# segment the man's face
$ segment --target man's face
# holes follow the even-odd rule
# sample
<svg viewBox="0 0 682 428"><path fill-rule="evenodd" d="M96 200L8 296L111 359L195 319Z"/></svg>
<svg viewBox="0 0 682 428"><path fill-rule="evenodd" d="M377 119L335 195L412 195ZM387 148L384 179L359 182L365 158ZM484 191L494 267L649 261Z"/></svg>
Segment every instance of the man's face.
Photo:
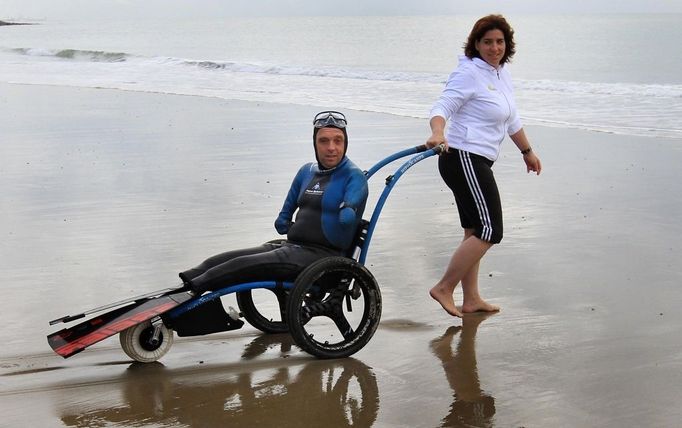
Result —
<svg viewBox="0 0 682 428"><path fill-rule="evenodd" d="M324 168L329 169L333 168L339 164L343 157L345 144L343 132L339 129L335 128L320 128L316 134L315 147L318 159Z"/></svg>

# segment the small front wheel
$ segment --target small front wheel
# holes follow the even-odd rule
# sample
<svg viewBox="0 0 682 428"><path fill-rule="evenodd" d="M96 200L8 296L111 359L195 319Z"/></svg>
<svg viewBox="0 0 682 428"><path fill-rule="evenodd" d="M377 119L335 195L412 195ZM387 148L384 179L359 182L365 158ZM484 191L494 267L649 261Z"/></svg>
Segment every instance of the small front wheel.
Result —
<svg viewBox="0 0 682 428"><path fill-rule="evenodd" d="M123 351L131 358L136 361L144 363L148 363L156 361L168 352L173 343L173 330L168 328L163 324L153 325L149 320L128 328L120 333L120 341Z"/></svg>
<svg viewBox="0 0 682 428"><path fill-rule="evenodd" d="M352 259L343 257L328 257L313 263L299 275L289 296L287 312L287 323L291 334L296 344L305 351L319 358L342 358L350 356L364 347L369 341L377 329L380 319L382 306L380 290L374 277L363 265Z"/></svg>

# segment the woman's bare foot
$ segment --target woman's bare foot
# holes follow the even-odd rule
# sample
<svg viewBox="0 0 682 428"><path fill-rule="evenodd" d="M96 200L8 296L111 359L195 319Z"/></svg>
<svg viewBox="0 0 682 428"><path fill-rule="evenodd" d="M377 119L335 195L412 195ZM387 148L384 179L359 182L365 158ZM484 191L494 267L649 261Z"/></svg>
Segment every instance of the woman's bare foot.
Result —
<svg viewBox="0 0 682 428"><path fill-rule="evenodd" d="M496 312L500 311L500 307L497 305L490 304L483 300L479 300L474 302L467 302L462 305L462 313L486 312Z"/></svg>
<svg viewBox="0 0 682 428"><path fill-rule="evenodd" d="M461 318L463 315L461 311L456 307L453 296L452 291L443 288L438 286L434 286L429 292L430 296L438 302L448 314Z"/></svg>

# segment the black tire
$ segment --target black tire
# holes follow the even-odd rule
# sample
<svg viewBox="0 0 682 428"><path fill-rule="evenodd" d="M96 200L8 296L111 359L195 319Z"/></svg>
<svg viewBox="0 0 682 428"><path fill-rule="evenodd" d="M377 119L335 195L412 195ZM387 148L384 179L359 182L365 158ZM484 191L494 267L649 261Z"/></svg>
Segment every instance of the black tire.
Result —
<svg viewBox="0 0 682 428"><path fill-rule="evenodd" d="M279 309L279 315L276 315L277 309L271 310L272 316L261 313L254 302L253 290L242 291L236 293L237 304L243 317L255 328L265 333L284 333L289 331L283 313L285 311L288 291L281 289L272 290L268 289L256 289L259 295L272 292L276 298ZM262 300L257 298L256 300Z"/></svg>
<svg viewBox="0 0 682 428"><path fill-rule="evenodd" d="M353 259L342 257L328 257L309 266L299 275L289 296L287 308L287 321L290 332L297 346L316 357L324 359L347 357L357 352L367 344L377 329L380 319L382 306L380 290L374 277L365 267ZM348 305L356 306L352 311L348 311Z"/></svg>

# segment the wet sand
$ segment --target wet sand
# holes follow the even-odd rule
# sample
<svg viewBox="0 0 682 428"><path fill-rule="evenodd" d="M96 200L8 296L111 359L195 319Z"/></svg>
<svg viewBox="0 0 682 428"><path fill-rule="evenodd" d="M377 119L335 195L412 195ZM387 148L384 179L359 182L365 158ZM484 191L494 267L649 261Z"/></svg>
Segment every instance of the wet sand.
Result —
<svg viewBox="0 0 682 428"><path fill-rule="evenodd" d="M505 239L488 253L481 267L481 293L503 309L499 314L450 318L428 295L461 235L452 199L440 181L433 158L416 165L397 184L382 213L366 262L382 288L383 320L372 341L351 359L319 362L298 349L286 335L263 336L252 328L204 337L178 338L170 352L156 364L132 364L112 337L66 360L52 353L44 337L62 326L49 327L49 320L126 297L178 284L177 273L222 250L256 244L276 237L272 224L295 172L302 162L313 159L310 119L321 107L252 103L159 94L1 84L0 89L0 237L0 270L4 300L0 338L0 403L4 426L140 426L330 426L419 427L464 426L534 427L547 426L676 426L682 418L682 316L676 305L682 300L680 168L682 152L681 142L541 127L526 128L545 166L541 177L528 175L516 150L508 141L495 167L505 210ZM428 130L425 120L349 111L349 156L363 168L400 149L422 143ZM370 181L371 206L382 189L388 170Z"/></svg>

